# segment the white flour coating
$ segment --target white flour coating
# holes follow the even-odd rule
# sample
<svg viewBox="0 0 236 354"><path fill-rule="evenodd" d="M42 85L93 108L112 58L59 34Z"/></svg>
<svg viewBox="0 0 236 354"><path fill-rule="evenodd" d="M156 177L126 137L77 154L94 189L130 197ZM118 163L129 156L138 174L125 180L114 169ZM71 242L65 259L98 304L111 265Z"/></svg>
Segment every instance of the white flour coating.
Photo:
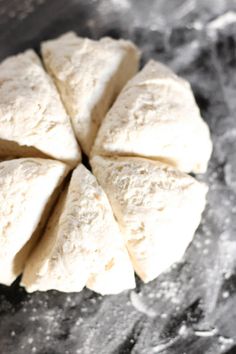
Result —
<svg viewBox="0 0 236 354"><path fill-rule="evenodd" d="M68 170L65 164L56 161L31 158L27 158L1 162L0 165L0 269L2 270L0 274L0 283L10 285L21 272L28 253L26 252L17 257L18 253L29 240L38 225L40 221L44 210L54 190L61 182Z"/></svg>
<svg viewBox="0 0 236 354"><path fill-rule="evenodd" d="M55 82L61 95L63 101L67 110L71 117L75 132L80 143L84 151L88 155L101 122L116 97L124 85L138 70L139 56L138 50L131 42L123 40L114 40L110 38L103 38L98 41L78 37L75 33L70 32L54 40L45 41L42 45L42 54L45 65Z"/></svg>
<svg viewBox="0 0 236 354"><path fill-rule="evenodd" d="M72 128L69 118L66 113L56 89L51 79L44 70L36 53L32 49L25 52L8 58L0 64L0 155L14 154L24 156L24 150L29 152L31 147L37 151L63 161L73 164L77 163L80 159L80 152ZM10 142L16 144L13 151ZM35 150L33 156L37 156Z"/></svg>
<svg viewBox="0 0 236 354"><path fill-rule="evenodd" d="M193 178L163 163L139 158L107 158L95 156L91 160L92 169L99 182L107 194L116 217L125 236L126 244L132 259L134 268L137 273L144 282L151 281L168 268L175 262L180 260L193 237L195 231L201 220L201 214L205 206L205 199L208 188L205 184L198 182Z"/></svg>
<svg viewBox="0 0 236 354"><path fill-rule="evenodd" d="M129 288L135 288L134 274L132 266L117 224L114 219L110 205L104 192L97 182L95 178L83 165L79 165L74 171L68 189L61 198L56 210L50 220L45 234L28 261L24 273L22 283L28 291L55 289L66 292L79 291L86 285L93 290L103 294L117 293Z"/></svg>
<svg viewBox="0 0 236 354"><path fill-rule="evenodd" d="M151 60L135 77L128 82L121 92L116 101L104 119L97 136L92 150L92 154L96 155L135 155L157 159L166 161L181 170L187 172L202 173L206 171L208 161L210 157L212 149L208 126L202 119L198 108L195 102L189 83L177 76L167 67L157 62Z"/></svg>

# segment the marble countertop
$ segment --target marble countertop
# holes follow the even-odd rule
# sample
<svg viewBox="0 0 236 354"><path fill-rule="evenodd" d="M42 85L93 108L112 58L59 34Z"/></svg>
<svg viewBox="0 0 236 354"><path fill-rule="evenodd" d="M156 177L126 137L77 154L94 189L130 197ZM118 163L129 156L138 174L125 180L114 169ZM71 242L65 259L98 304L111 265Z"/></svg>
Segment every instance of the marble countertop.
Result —
<svg viewBox="0 0 236 354"><path fill-rule="evenodd" d="M106 35L131 39L143 50L142 64L152 57L167 64L190 82L204 118L210 126L214 146L214 150L207 174L198 178L209 183L208 205L193 242L186 252L184 259L154 281L146 285L139 281L136 289L119 295L102 297L86 289L80 293L63 294L55 291L27 294L16 282L10 287L0 286L0 354L129 354L150 354L154 353L173 354L236 354L236 0L175 0L171 1L163 0L67 0L0 0L0 59L30 47L38 50L40 41L56 36L68 30L74 30L82 36L97 38Z"/></svg>

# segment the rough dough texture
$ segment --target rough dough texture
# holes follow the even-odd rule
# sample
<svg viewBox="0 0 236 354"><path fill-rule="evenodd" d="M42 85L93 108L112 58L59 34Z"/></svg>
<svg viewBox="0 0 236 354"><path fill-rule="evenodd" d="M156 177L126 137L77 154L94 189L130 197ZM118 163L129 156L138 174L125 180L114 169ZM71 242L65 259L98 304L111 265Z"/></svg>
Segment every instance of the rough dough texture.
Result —
<svg viewBox="0 0 236 354"><path fill-rule="evenodd" d="M208 127L201 117L193 95L189 83L176 75L169 69L165 66L152 60L137 75L126 84L116 101L104 119L99 131L92 152L95 155L122 155L130 156L134 155L148 157L167 162L183 171L188 172L202 173L206 171L208 161L211 155L212 147Z"/></svg>
<svg viewBox="0 0 236 354"><path fill-rule="evenodd" d="M0 270L0 282L9 286L22 271L27 256L30 250L29 244L24 248L36 229L40 221L46 207L55 190L61 183L68 171L68 167L63 162L34 158L24 158L14 160L4 161L0 163Z"/></svg>
<svg viewBox="0 0 236 354"><path fill-rule="evenodd" d="M94 156L91 161L93 171L99 182L104 189L112 206L115 215L125 236L126 245L131 256L135 270L144 282L152 280L174 263L180 260L193 237L195 231L200 222L202 212L205 205L205 198L207 191L207 186L198 182L190 176L166 164L141 158L109 158Z"/></svg>
<svg viewBox="0 0 236 354"><path fill-rule="evenodd" d="M126 82L137 72L139 63L139 51L131 42L124 40L116 40L109 38L103 38L98 41L78 37L75 33L69 32L54 40L45 41L42 45L42 55L46 68L54 80L58 88L65 106L68 112L71 117L75 132L83 150L88 156L95 138L98 128L105 115L116 97Z"/></svg>
<svg viewBox="0 0 236 354"><path fill-rule="evenodd" d="M81 164L74 171L68 189L63 194L40 242L29 258L23 276L22 283L28 291L55 289L66 292L79 291L86 285L91 289L103 294L118 293L126 289L135 287L133 268L117 224L115 220L108 200L104 192L97 182L95 177Z"/></svg>
<svg viewBox="0 0 236 354"><path fill-rule="evenodd" d="M36 53L32 49L25 52L8 58L0 64L0 156L8 155L23 156L49 156L69 163L75 165L80 159L80 151L69 119L60 99L60 97L51 79L44 70Z"/></svg>

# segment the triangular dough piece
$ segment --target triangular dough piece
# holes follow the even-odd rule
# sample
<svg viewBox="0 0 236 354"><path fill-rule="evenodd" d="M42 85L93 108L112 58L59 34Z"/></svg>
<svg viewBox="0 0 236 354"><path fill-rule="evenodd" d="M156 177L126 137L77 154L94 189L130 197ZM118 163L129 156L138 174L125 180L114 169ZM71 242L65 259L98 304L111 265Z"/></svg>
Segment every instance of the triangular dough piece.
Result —
<svg viewBox="0 0 236 354"><path fill-rule="evenodd" d="M200 222L202 212L204 208L207 189L206 185L198 182L190 176L168 165L158 162L141 158L106 158L95 156L91 161L93 171L99 182L106 192L121 229L125 235L126 245L133 262L135 270L145 283L156 277L175 262L180 260L193 237L195 231Z"/></svg>
<svg viewBox="0 0 236 354"><path fill-rule="evenodd" d="M29 258L23 276L22 283L28 291L55 289L66 292L79 291L87 284L91 289L104 294L117 293L129 288L133 288L135 285L133 268L117 224L112 213L112 209L104 192L97 182L95 178L81 163L74 171L67 191L62 196L56 209L40 242Z"/></svg>
<svg viewBox="0 0 236 354"><path fill-rule="evenodd" d="M68 171L68 167L62 162L36 158L24 158L20 159L5 161L0 163L0 283L10 285L22 271L31 246L28 243L40 222L46 208L55 190L61 183Z"/></svg>
<svg viewBox="0 0 236 354"><path fill-rule="evenodd" d="M104 119L95 141L95 144L92 150L92 154L97 155L115 155L147 157L167 162L184 172L189 172L202 173L206 171L208 161L211 155L212 147L208 127L201 117L192 92L189 83L176 75L169 69L165 66L152 60L132 79L126 85L121 92L116 101Z"/></svg>
<svg viewBox="0 0 236 354"><path fill-rule="evenodd" d="M32 49L25 52L8 58L0 64L0 156L8 155L23 156L50 156L56 159L75 165L81 158L79 146L76 141L70 120L63 106L59 95L53 82L49 76L44 70L38 57Z"/></svg>
<svg viewBox="0 0 236 354"><path fill-rule="evenodd" d="M74 32L69 32L56 39L47 41L42 44L42 55L46 68L54 80L60 92L62 99L67 110L71 117L75 132L83 150L88 155L95 138L98 128L105 115L116 97L126 82L137 72L139 63L139 51L130 41L122 40L115 40L107 37L97 41L79 37Z"/></svg>

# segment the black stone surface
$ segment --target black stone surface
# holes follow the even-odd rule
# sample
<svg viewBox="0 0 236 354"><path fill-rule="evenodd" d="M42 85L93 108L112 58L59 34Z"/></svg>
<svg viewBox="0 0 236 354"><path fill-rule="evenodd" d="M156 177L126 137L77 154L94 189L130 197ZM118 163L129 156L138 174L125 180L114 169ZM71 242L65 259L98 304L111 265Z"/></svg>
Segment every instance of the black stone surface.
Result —
<svg viewBox="0 0 236 354"><path fill-rule="evenodd" d="M97 38L107 35L132 39L143 51L142 64L152 57L164 62L190 81L203 116L210 126L214 146L214 150L207 174L198 178L207 181L210 186L208 204L198 231L182 262L178 264L154 281L146 285L138 281L137 289L117 296L100 296L88 290L79 293L65 294L54 291L43 293L28 294L16 283L10 287L0 286L0 354L7 354L120 354L124 353L141 354L161 353L166 354L236 354L236 1L224 0L146 0L82 0L0 0L0 59L30 47L38 50L40 41L74 29L79 35Z"/></svg>

